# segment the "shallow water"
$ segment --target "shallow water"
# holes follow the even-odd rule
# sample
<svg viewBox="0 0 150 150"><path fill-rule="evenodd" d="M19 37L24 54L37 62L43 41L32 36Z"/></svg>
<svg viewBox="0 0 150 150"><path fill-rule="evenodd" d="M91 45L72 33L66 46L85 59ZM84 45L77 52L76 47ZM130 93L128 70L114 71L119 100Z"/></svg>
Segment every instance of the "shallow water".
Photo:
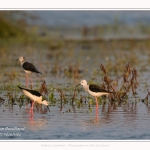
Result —
<svg viewBox="0 0 150 150"><path fill-rule="evenodd" d="M4 128L4 130L0 132L0 139L7 139L11 140L22 139L26 140L31 139L31 140L35 139L56 140L80 140L78 139L87 140L133 140L137 139L142 140L149 140L150 132L149 122L150 118L150 108L140 102L135 105L129 104L128 106L124 106L110 107L108 112L104 110L108 107L102 109L100 105L99 110L99 116L97 120L95 117L95 107L92 108L93 111L91 113L87 113L88 111L87 107L79 109L75 108L75 113L72 107L70 106L67 107L71 110L69 113L65 111L68 108L64 108L61 112L59 107L50 107L50 111L45 114L42 114L35 109L34 112L34 117L31 119L28 113L29 109L25 107L18 109L18 106L14 107L13 109L4 107L0 107L0 116L1 120L0 124L0 128ZM18 130L14 127L23 128L23 130ZM7 128L14 128L14 130L10 130ZM16 135L12 136L10 136L15 133Z"/></svg>

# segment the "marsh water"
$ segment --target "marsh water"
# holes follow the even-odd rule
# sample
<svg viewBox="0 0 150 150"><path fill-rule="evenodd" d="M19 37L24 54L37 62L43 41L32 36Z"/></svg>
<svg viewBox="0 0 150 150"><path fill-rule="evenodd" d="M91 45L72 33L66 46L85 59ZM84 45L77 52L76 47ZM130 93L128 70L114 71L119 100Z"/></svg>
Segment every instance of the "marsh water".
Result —
<svg viewBox="0 0 150 150"><path fill-rule="evenodd" d="M0 139L3 140L80 140L150 140L150 113L149 100L143 103L143 99L147 96L150 85L150 69L149 65L150 60L149 43L144 39L132 39L133 41L128 40L114 41L105 40L99 42L87 37L82 41L80 42L70 34L70 38L63 36L62 42L55 40L56 47L48 47L50 48L40 47L36 48L31 45L25 45L20 48L15 45L9 48L1 49L2 55L0 75L0 99ZM71 101L74 93L74 88L82 79L86 79L89 83L102 84L103 73L100 69L100 64L103 64L107 68L109 75L112 79L119 77L124 73L125 67L129 61L138 73L138 87L134 95L131 90L126 101L120 103L116 101L112 105L109 101L107 97L100 98L101 103L99 104L98 115L98 119L96 116L96 111L94 102L94 98L84 91L82 87L78 87L80 91L76 93L76 100L72 105ZM34 115L32 118L29 113L30 104L23 103L18 99L24 94L16 87L19 85L25 87L26 76L19 63L13 63L13 60L18 58L21 55L25 56L26 60L33 63L42 73L42 75L34 74L32 75L33 85L33 89L39 90L42 83L45 80L49 94L45 96L50 103L50 113L44 106L40 109L34 106ZM60 88L65 97L62 104L59 90ZM82 102L80 101L82 96Z"/></svg>
<svg viewBox="0 0 150 150"><path fill-rule="evenodd" d="M90 114L88 113L86 108L82 108L81 110L76 110L75 114L71 109L72 112L66 113L68 112L60 112L58 107L52 107L50 113L45 114L41 114L35 111L34 114L34 120L30 121L27 109L23 108L24 109L13 108L13 110L7 110L1 107L1 127L5 128L5 131L1 132L1 139L25 139L27 140L34 139L41 140L39 139L54 140L80 140L78 139L85 140L141 140L145 140L149 139L149 121L150 117L149 116L149 112L148 108L141 103L138 103L133 109L133 106L125 109L124 110L121 106L116 108L111 108L111 110L107 115L103 112L101 107L99 107L99 119L96 121L94 112ZM19 130L15 129L15 127L24 128ZM14 128L13 130L9 129L10 128ZM12 135L13 132L16 135ZM5 110L5 112L2 111Z"/></svg>

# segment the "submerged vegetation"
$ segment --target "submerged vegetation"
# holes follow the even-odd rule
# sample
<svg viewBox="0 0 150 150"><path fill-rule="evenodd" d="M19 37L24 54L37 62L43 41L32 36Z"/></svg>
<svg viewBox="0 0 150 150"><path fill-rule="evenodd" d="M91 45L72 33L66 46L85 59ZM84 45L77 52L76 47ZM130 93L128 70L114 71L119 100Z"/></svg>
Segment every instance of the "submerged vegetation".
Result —
<svg viewBox="0 0 150 150"><path fill-rule="evenodd" d="M115 77L115 79L111 79L105 67L101 64L100 66L101 70L103 73L102 83L101 87L108 90L114 92L108 96L109 104L113 105L117 102L119 105L123 103L128 103L130 98L135 96L134 95L136 94L136 90L138 87L137 72L135 68L132 68L130 63L126 64L125 69L123 75L119 77ZM91 111L91 106L95 106L95 101L90 95L86 97L82 90L80 89L75 89L75 87L69 87L65 88L65 86L63 87L57 87L47 86L45 81L43 81L38 90L43 96L43 99L47 99L51 107L56 106L60 107L60 111L63 111L63 107L66 105L72 106L73 110L74 110L76 106L78 109L84 105L86 105ZM17 105L21 108L22 106L26 106L27 104L32 102L29 99L23 95L18 94L19 92L16 88L15 86L15 91L14 89L8 90L8 92L5 91L5 100L1 97L1 103L5 102L5 106L9 106L13 107L13 105ZM99 104L102 105L106 105L106 96L103 96L103 98L99 98ZM42 109L42 107L37 107L37 109Z"/></svg>

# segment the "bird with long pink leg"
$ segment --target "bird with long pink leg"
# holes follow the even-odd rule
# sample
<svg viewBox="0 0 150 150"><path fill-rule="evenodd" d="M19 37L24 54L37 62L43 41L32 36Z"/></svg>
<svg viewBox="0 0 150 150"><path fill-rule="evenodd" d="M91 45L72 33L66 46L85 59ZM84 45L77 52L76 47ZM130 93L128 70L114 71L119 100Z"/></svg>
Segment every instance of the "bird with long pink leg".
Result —
<svg viewBox="0 0 150 150"><path fill-rule="evenodd" d="M31 116L33 116L33 111L34 103L36 102L40 104L46 105L48 110L50 111L49 107L48 106L48 101L46 100L42 100L42 96L38 91L34 90L27 89L22 87L18 86L19 90L20 88L24 94L32 101L32 105L29 112L30 112Z"/></svg>
<svg viewBox="0 0 150 150"><path fill-rule="evenodd" d="M98 118L98 97L103 96L101 95L106 95L112 93L114 93L101 88L100 86L93 84L88 85L86 80L83 80L79 83L81 84L76 85L77 88L79 85L82 85L85 91L86 91L91 95L95 97L96 103L96 118Z"/></svg>
<svg viewBox="0 0 150 150"><path fill-rule="evenodd" d="M26 62L24 57L22 56L21 56L16 60L19 61L22 67L26 74L26 88L28 88L28 74L31 74L31 78L30 83L31 81L31 88L32 86L32 75L33 71L35 73L43 74L39 71L38 71L32 63Z"/></svg>

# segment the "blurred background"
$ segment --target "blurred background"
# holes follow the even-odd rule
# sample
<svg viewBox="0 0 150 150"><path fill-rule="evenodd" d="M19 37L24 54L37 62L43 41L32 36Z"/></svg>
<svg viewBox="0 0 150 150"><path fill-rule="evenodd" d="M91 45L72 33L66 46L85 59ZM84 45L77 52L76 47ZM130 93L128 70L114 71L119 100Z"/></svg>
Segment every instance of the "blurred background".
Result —
<svg viewBox="0 0 150 150"><path fill-rule="evenodd" d="M50 10L44 11L37 11L1 11L0 14L1 26L0 30L1 32L0 37L15 37L21 35L35 33L33 34L38 34L42 36L50 35L54 32L56 35L67 36L78 36L82 35L86 36L86 35L94 37L111 36L118 36L116 35L129 36L137 35L141 34L141 36L148 35L150 19L149 14L150 16L150 11L124 11L118 10L110 11L112 10L104 11L101 10L97 11L82 11L69 11L63 10L65 11L56 11ZM76 31L72 35L70 30Z"/></svg>

